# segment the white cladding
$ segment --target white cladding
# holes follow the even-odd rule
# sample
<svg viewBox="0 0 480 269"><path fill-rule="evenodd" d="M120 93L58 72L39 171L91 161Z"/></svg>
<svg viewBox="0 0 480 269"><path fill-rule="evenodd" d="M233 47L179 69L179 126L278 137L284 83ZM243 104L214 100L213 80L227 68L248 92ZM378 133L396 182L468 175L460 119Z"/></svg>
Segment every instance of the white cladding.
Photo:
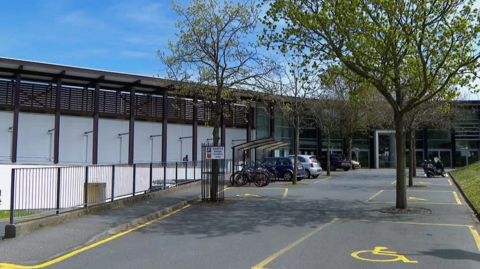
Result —
<svg viewBox="0 0 480 269"><path fill-rule="evenodd" d="M13 113L8 111L0 111L0 162L6 165L0 165L0 181L1 201L0 210L9 208L10 178L11 168L29 167L33 164L44 165L53 165L53 143L54 115L19 112L19 125L17 159L17 164L12 165L10 161L11 153ZM59 165L79 164L84 165L91 164L92 156L92 135L93 119L85 117L61 116L60 125L60 142ZM115 164L128 162L128 138L129 124L128 120L101 119L99 121L99 139L98 160L99 164ZM139 163L161 162L162 136L150 137L162 134L162 123L135 121L134 162ZM167 141L167 161L181 161L187 154L192 161L192 125L186 125L169 123ZM246 130L242 128L226 128L226 143L225 156L227 160L232 158L232 146L244 143L246 138ZM198 130L197 160L202 160L201 144L211 140L213 128L199 125ZM255 131L252 129L252 140L255 140Z"/></svg>
<svg viewBox="0 0 480 269"><path fill-rule="evenodd" d="M51 164L53 160L54 115L21 112L19 118L19 125L17 163L22 164ZM60 125L60 141L59 164L91 164L92 158L92 118L69 116L61 116ZM99 137L98 160L99 164L105 164L128 163L129 124L128 120L101 119L99 121ZM162 140L162 128L161 123L135 121L134 162L138 163L161 162ZM192 161L192 125L170 124L168 126L167 146L167 161L181 161L187 154ZM0 163L10 163L12 136L11 130L13 119L13 112L1 111L0 116ZM244 142L239 140L246 140L246 130L242 128L226 128L226 158L230 160L232 153L231 146ZM212 127L198 125L198 132L197 159L201 160L201 144L212 140ZM255 132L252 130L252 139L255 139Z"/></svg>

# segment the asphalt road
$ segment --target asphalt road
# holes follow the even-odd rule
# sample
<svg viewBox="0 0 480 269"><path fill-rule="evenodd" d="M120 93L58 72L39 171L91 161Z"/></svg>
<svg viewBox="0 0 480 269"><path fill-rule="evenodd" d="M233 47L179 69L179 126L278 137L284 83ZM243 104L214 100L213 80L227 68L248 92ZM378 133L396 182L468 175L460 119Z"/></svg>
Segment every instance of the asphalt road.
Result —
<svg viewBox="0 0 480 269"><path fill-rule="evenodd" d="M346 172L333 172L331 178L323 177L301 181L301 186L293 186L284 182L278 182L264 188L231 188L226 191L227 204L219 206L203 205L191 205L172 215L114 239L62 260L54 260L48 268L193 268L197 269L226 268L366 268L462 268L480 268L480 246L479 227L467 205L449 179L444 178L426 179L415 179L421 187L408 189L409 206L431 209L433 213L426 215L394 215L378 212L381 208L394 206L395 196L394 170L359 170Z"/></svg>

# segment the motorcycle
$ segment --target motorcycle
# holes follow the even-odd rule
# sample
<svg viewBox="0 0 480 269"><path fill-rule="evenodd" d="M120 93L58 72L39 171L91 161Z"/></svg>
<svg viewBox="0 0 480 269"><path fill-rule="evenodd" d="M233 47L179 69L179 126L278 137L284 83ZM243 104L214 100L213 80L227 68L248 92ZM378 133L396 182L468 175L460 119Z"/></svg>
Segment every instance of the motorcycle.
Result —
<svg viewBox="0 0 480 269"><path fill-rule="evenodd" d="M434 157L433 163L431 160L424 160L423 165L423 169L428 178L431 178L437 175L441 175L442 177L446 177L446 174L443 163L439 160L441 159L437 157Z"/></svg>

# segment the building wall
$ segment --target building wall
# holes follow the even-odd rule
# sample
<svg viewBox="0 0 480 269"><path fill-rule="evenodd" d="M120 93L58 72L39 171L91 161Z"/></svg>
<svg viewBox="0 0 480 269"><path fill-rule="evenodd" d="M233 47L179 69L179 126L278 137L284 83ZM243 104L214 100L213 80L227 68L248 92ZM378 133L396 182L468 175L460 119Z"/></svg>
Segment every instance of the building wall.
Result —
<svg viewBox="0 0 480 269"><path fill-rule="evenodd" d="M18 155L18 163L41 164L51 163L53 159L53 131L48 131L54 129L54 115L21 112L19 118ZM92 134L93 122L92 118L69 116L61 116L60 127L60 152L59 160L60 164L90 164L92 160ZM99 164L128 163L128 134L118 136L123 133L128 133L130 123L126 120L99 119L99 141L98 158ZM159 135L162 131L162 123L135 121L134 163L161 162L162 140L161 136L151 138L150 135ZM168 130L167 144L167 161L181 161L185 155L189 154L189 160L192 160L192 125L168 123ZM13 121L13 112L0 111L0 163L10 163L11 149L11 138L12 134L9 130ZM240 128L226 128L226 159L231 158L232 140L246 139L246 129ZM207 139L212 138L212 127L206 126L198 126L197 160L201 160L201 144L207 142ZM255 132L252 130L252 139L255 139ZM183 139L179 137L188 137Z"/></svg>

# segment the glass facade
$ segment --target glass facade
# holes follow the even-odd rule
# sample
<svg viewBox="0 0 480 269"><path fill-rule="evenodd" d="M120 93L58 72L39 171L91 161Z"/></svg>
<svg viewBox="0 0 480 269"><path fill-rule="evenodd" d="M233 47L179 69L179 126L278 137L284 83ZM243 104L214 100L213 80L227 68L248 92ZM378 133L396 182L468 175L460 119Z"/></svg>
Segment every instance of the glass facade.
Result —
<svg viewBox="0 0 480 269"><path fill-rule="evenodd" d="M452 137L453 133L449 130L422 129L415 131L415 146L416 164L419 168L423 160L439 156L446 167L460 167L480 161L480 137L463 137L459 130L455 129L455 137ZM395 167L396 163L395 144L395 135L384 130L379 130L378 141L372 144L370 143L376 139L371 137L369 132L360 132L356 133L352 141L352 159L359 161L363 167L374 167L376 162L380 167ZM291 143L287 147L275 150L275 156L285 156L293 154L294 140L294 130L282 116L281 111L277 110L275 114L274 123L275 140ZM304 130L300 133L299 144L299 153L317 155L317 129L313 128ZM264 112L262 107L257 107L256 120L256 139L270 137L270 116ZM344 139L337 133L333 133L330 140L332 152L342 153L344 149ZM322 152L325 152L327 147L325 134L322 134ZM480 123L479 114L472 113L471 121L475 120ZM410 156L409 141L407 137L406 142L406 150L407 157ZM371 148L378 147L378 153L371 152ZM407 159L407 167L409 164L409 158ZM375 158L379 158L372 163ZM375 143L379 143L376 147Z"/></svg>

